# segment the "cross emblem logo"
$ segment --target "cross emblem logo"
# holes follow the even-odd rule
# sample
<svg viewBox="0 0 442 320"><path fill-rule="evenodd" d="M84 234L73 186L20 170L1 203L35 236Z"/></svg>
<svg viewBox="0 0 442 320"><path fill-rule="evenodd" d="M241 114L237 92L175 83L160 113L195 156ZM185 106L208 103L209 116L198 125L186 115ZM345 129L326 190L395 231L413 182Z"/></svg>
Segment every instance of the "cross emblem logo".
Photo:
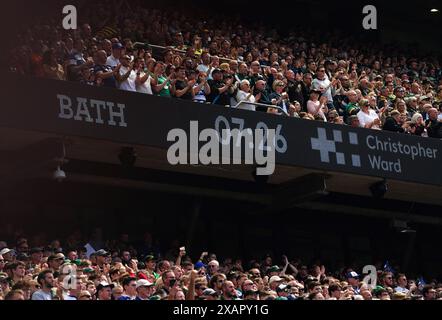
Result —
<svg viewBox="0 0 442 320"><path fill-rule="evenodd" d="M330 155L335 155L336 159L336 163L339 165L346 165L346 161L345 154L341 152L337 152L336 145L338 143L343 143L342 131L338 130L333 130L333 140L329 140L327 137L327 132L325 128L318 128L318 138L311 138L311 143L312 149L320 152L321 161L324 163L331 163ZM348 138L349 136L349 143L353 145L359 145L358 139L358 135L354 132L350 132ZM359 155L353 154L351 156L352 162L352 166L357 167L361 167L361 160Z"/></svg>

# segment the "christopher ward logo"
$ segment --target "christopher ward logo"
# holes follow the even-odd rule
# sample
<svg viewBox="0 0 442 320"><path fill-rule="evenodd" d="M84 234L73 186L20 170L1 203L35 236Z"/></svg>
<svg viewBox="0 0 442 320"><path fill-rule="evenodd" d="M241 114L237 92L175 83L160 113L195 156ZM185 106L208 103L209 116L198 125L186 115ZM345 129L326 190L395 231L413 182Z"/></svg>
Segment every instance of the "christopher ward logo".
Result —
<svg viewBox="0 0 442 320"><path fill-rule="evenodd" d="M318 128L318 138L311 138L311 143L312 149L320 152L321 161L325 163L331 163L331 157L334 157L338 165L346 165L350 162L353 167L361 167L361 159L360 155L356 154L351 154L350 157L351 161L348 159L346 159L346 155L342 152L337 152L337 143L343 143L343 136L342 131L338 130L333 130L332 140L327 138L327 132L325 128ZM358 135L353 132L348 132L348 142L352 145L358 146L359 144Z"/></svg>
<svg viewBox="0 0 442 320"><path fill-rule="evenodd" d="M271 129L264 130L260 129L253 130L249 128L243 130L235 129L223 129L221 133L214 129L205 129L200 132L199 129L198 121L191 121L190 124L189 136L184 129L174 129L169 132L167 138L167 142L175 142L170 147L167 154L168 161L172 165L185 165L189 164L194 165L217 165L221 164L226 165L257 165L257 175L261 176L273 174L275 169L275 130Z"/></svg>
<svg viewBox="0 0 442 320"><path fill-rule="evenodd" d="M318 137L311 138L311 146L313 150L319 151L322 163L335 163L338 165L346 166L350 165L359 168L363 167L363 163L368 166L373 170L396 173L403 173L403 167L402 162L408 158L412 160L420 158L431 160L437 160L438 149L425 147L425 145L420 143L408 144L400 140L401 136L399 135L394 139L387 136L382 136L368 135L360 141L358 134L354 132L349 132L345 134L340 130L334 130L327 136L328 131L324 128L317 128ZM352 152L350 154L340 151L354 145L358 148L361 142L362 148L366 154L364 163L362 160L362 156Z"/></svg>

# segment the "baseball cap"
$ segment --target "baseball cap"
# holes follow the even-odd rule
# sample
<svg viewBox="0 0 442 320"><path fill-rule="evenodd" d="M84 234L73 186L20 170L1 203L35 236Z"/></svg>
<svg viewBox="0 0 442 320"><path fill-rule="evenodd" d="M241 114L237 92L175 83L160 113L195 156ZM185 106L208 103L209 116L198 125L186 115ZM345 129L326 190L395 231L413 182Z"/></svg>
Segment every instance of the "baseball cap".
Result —
<svg viewBox="0 0 442 320"><path fill-rule="evenodd" d="M48 261L57 260L64 260L65 258L64 254L60 253L56 253L56 254L51 255L48 257Z"/></svg>
<svg viewBox="0 0 442 320"><path fill-rule="evenodd" d="M150 287L155 285L147 280L143 279L136 281L136 289L140 288L141 287Z"/></svg>
<svg viewBox="0 0 442 320"><path fill-rule="evenodd" d="M269 284L272 284L274 282L279 282L284 280L278 276L272 276L269 281Z"/></svg>
<svg viewBox="0 0 442 320"><path fill-rule="evenodd" d="M286 290L288 286L283 284L279 285L276 289L277 292L281 292Z"/></svg>
<svg viewBox="0 0 442 320"><path fill-rule="evenodd" d="M0 255L4 255L8 253L12 252L12 250L8 248L5 248L0 251Z"/></svg>
<svg viewBox="0 0 442 320"><path fill-rule="evenodd" d="M115 43L112 45L112 49L123 49L124 47L121 43L117 42L119 43Z"/></svg>
<svg viewBox="0 0 442 320"><path fill-rule="evenodd" d="M218 293L213 289L209 288L205 290L204 290L202 295L205 296L211 296L218 295Z"/></svg>
<svg viewBox="0 0 442 320"><path fill-rule="evenodd" d="M107 282L103 281L99 283L96 289L97 289L97 292L104 288L109 287L114 288L114 284L111 284Z"/></svg>
<svg viewBox="0 0 442 320"><path fill-rule="evenodd" d="M98 250L96 253L95 251L95 256L100 256L104 257L103 256L105 257L110 255L110 253L103 249Z"/></svg>
<svg viewBox="0 0 442 320"><path fill-rule="evenodd" d="M147 255L145 258L145 262L155 261L155 257L152 255Z"/></svg>
<svg viewBox="0 0 442 320"><path fill-rule="evenodd" d="M348 279L351 278L357 279L359 278L359 274L354 271L352 271L348 273L347 274L346 278Z"/></svg>
<svg viewBox="0 0 442 320"><path fill-rule="evenodd" d="M271 267L268 269L269 274L271 272L279 272L280 270L279 266L276 265Z"/></svg>
<svg viewBox="0 0 442 320"><path fill-rule="evenodd" d="M206 266L203 262L199 261L201 262L197 262L195 265L195 269L198 270L202 268L202 267L207 268L207 264Z"/></svg>

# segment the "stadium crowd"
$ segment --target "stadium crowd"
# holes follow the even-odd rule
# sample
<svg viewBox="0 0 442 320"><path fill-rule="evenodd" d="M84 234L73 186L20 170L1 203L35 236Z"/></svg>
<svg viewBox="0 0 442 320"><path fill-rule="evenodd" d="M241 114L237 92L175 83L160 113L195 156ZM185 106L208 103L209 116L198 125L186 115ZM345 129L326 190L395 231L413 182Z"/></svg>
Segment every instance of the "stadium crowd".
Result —
<svg viewBox="0 0 442 320"><path fill-rule="evenodd" d="M169 249L164 255L150 233L146 233L142 241L132 242L127 235L122 235L118 240L104 241L99 237L94 237L84 246L85 240L80 234L74 233L64 241L54 240L42 247L31 247L31 245L48 243L41 239L32 242L22 235L12 242L0 241L0 300L442 300L442 284L435 279L426 284L423 278L410 279L395 266L395 269L387 263L382 266L378 266L376 283L364 281L364 277L357 268L344 268L331 272L319 261L308 264L299 259L290 260L284 255L279 265L268 255L261 259L246 262L230 257L220 260L216 254L204 252L196 259L191 258L185 247Z"/></svg>
<svg viewBox="0 0 442 320"><path fill-rule="evenodd" d="M135 3L111 1L96 1L83 8L80 27L76 30L64 30L59 22L47 20L26 30L18 37L19 44L11 53L10 70L24 75L79 82L86 84L191 101L306 119L436 138L442 138L442 71L438 58L407 54L393 47L359 41L328 32L318 35L304 27L280 33L261 22L246 24L229 17L205 20L200 14L187 16L179 12L147 8Z"/></svg>

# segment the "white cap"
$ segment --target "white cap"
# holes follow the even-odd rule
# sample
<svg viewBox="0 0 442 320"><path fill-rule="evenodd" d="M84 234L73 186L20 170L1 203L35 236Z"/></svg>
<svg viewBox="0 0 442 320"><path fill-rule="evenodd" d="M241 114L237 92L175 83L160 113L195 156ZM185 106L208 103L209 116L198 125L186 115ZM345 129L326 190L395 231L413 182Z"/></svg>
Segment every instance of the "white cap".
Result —
<svg viewBox="0 0 442 320"><path fill-rule="evenodd" d="M150 282L149 281L144 279L141 279L136 282L136 289L138 289L140 287L149 287L154 286L154 284Z"/></svg>
<svg viewBox="0 0 442 320"><path fill-rule="evenodd" d="M12 251L12 250L8 248L5 248L0 251L0 255L4 255Z"/></svg>
<svg viewBox="0 0 442 320"><path fill-rule="evenodd" d="M269 284L272 284L274 282L279 282L284 280L278 276L272 276L269 281Z"/></svg>

